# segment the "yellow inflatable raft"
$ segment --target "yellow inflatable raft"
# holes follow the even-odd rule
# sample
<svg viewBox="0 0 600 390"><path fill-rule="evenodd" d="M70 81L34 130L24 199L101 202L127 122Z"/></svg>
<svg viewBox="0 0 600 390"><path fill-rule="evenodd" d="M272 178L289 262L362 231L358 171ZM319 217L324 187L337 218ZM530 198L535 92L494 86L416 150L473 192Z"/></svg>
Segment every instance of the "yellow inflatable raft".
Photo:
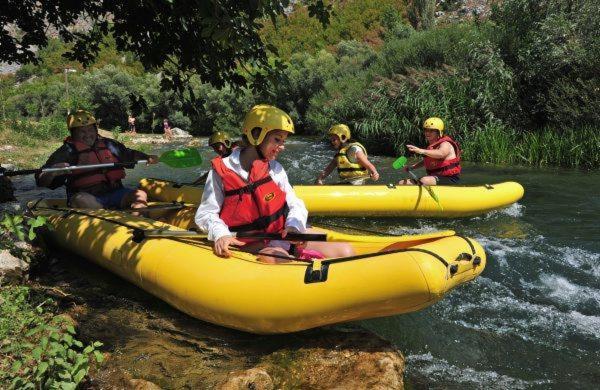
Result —
<svg viewBox="0 0 600 390"><path fill-rule="evenodd" d="M231 258L218 258L213 253L211 243L200 237L144 237L148 231L195 233L185 229L191 226L194 209L185 207L178 210L152 209L147 217L136 217L122 211L73 209L65 207L65 200L41 200L28 204L33 214L45 216L53 228L44 233L50 241L98 264L192 316L215 324L250 332L264 334L293 332L329 324L413 312L433 304L454 288L477 277L485 267L486 257L482 247L475 241L448 231L412 236L356 236L320 229L327 234L327 241L345 241L354 247L357 254L353 257L271 264L260 263L253 254L236 250Z"/></svg>
<svg viewBox="0 0 600 390"><path fill-rule="evenodd" d="M363 186L337 185L326 186L308 185L294 186L295 192L304 202L311 216L358 216L409 217L461 217L477 215L508 206L522 198L525 189L517 182L504 182L498 184L474 186L435 186L431 188L439 199L439 205L422 186L367 185ZM183 185L159 179L142 179L139 187L149 193L150 198L160 201L169 201L173 200L199 204L202 194L202 187Z"/></svg>

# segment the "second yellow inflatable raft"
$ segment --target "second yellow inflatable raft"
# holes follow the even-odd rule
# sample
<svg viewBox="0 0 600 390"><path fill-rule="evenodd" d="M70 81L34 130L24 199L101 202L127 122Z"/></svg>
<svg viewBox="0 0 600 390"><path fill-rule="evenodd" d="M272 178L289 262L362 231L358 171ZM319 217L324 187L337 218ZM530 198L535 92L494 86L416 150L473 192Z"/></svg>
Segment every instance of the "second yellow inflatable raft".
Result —
<svg viewBox="0 0 600 390"><path fill-rule="evenodd" d="M438 198L439 205L422 186L366 185L362 186L340 185L299 185L294 187L297 196L303 200L311 216L358 216L407 217L461 217L477 215L508 206L522 198L525 189L517 182L505 182L497 184L474 186L437 186L431 187ZM163 201L179 201L199 204L203 188L189 185L180 185L170 181L155 179L141 179L140 188L146 191L152 199Z"/></svg>

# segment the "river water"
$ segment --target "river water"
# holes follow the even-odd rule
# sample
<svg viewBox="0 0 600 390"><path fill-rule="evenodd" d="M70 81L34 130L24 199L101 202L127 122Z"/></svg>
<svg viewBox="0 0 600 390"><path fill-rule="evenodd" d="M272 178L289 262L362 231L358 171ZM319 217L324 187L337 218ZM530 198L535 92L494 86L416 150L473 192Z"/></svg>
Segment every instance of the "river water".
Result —
<svg viewBox="0 0 600 390"><path fill-rule="evenodd" d="M417 313L364 321L357 324L394 343L407 357L407 382L415 388L566 388L598 388L600 384L600 242L600 172L583 172L575 170L488 166L465 164L463 178L464 184L491 183L512 180L525 186L525 198L507 209L472 218L440 220L427 219L339 218L316 218L311 221L389 233L419 233L443 229L453 229L482 243L488 255L487 269L477 280L457 289L435 305ZM324 143L307 138L295 137L286 143L286 151L279 157L292 183L310 184L334 154ZM208 168L211 150L204 146L201 151L206 160L202 167L176 170L163 167L138 167L128 173L127 182L133 185L141 177L159 177L188 183ZM370 159L378 167L383 183L394 182L403 176L391 168L392 158L375 156ZM30 179L24 179L19 185L21 199L45 195L62 196L62 191L39 191L32 188Z"/></svg>

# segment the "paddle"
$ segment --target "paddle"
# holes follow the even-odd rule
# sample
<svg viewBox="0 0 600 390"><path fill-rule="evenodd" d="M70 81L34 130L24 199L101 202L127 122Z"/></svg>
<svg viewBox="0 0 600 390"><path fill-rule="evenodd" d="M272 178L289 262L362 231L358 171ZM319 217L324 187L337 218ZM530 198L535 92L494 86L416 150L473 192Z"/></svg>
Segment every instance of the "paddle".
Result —
<svg viewBox="0 0 600 390"><path fill-rule="evenodd" d="M423 184L421 182L415 174L410 169L406 169L408 173L417 185L424 187L432 198L437 204L439 208L443 211L443 207L440 202L439 199L431 187ZM407 159L404 155L394 161L392 165L394 169L400 169L404 167L407 163Z"/></svg>
<svg viewBox="0 0 600 390"><path fill-rule="evenodd" d="M69 172L79 170L90 169L113 168L119 167L130 168L137 164L147 163L149 160L137 160L139 161L83 165L54 168L32 169L0 172L0 176L11 176L24 175L49 172ZM201 155L195 147L168 151L161 154L159 161L173 168L186 168L201 165L202 161Z"/></svg>
<svg viewBox="0 0 600 390"><path fill-rule="evenodd" d="M251 232L240 232L231 234L235 237L240 238L267 239L272 240L301 241L328 241L327 234L288 233L285 238L282 238L281 234L277 233ZM207 238L206 234L199 233L191 231L179 230L164 230L160 229L148 230L143 230L139 229L134 231L133 236L135 242L139 242L146 238L168 237L175 238Z"/></svg>

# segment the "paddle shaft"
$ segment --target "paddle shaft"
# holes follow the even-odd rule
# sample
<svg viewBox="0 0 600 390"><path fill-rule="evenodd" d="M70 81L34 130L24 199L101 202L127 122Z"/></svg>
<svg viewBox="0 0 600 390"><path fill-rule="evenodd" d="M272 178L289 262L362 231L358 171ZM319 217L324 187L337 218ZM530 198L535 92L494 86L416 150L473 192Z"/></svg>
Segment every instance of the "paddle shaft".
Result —
<svg viewBox="0 0 600 390"><path fill-rule="evenodd" d="M408 169L407 171L413 180L415 180L416 184L421 186L424 187L429 194L432 198L443 211L443 207L441 205L437 196L430 187L430 186L423 184L419 179L412 171L412 170Z"/></svg>
<svg viewBox="0 0 600 390"><path fill-rule="evenodd" d="M301 241L327 241L327 235L325 234L288 233L283 239L280 233L247 232L232 233L232 235L238 238L267 239L272 240ZM145 238L160 237L170 237L193 238L206 238L207 234L198 233L189 231L163 230L158 229L156 230L141 230L137 234L141 235Z"/></svg>
<svg viewBox="0 0 600 390"><path fill-rule="evenodd" d="M78 170L93 169L115 168L118 167L131 167L134 165L148 162L148 160L139 160L132 162L119 162L111 163L95 164L74 166L60 167L54 168L34 169L11 171L7 171L0 173L0 176L13 176L33 174L37 173L64 172L69 172Z"/></svg>

